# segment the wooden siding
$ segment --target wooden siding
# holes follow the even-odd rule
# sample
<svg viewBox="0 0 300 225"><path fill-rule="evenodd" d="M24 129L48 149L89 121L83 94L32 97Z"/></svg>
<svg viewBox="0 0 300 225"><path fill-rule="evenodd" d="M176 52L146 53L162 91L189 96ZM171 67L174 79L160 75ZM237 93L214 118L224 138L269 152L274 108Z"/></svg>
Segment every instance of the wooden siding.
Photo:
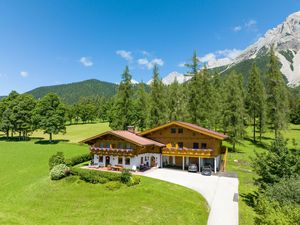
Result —
<svg viewBox="0 0 300 225"><path fill-rule="evenodd" d="M145 135L144 137L157 141L166 145L166 148L163 148L163 155L183 155L213 157L219 155L221 150L221 140L207 136L191 130L174 125L170 125L172 126L166 127L161 129ZM199 143L199 149L193 149L193 143ZM201 149L201 145L205 143L206 145L206 149L210 151L205 151L205 149ZM183 149L179 148L178 143L183 142ZM176 128L176 133L171 133L171 128ZM183 128L183 133L178 133L178 128Z"/></svg>

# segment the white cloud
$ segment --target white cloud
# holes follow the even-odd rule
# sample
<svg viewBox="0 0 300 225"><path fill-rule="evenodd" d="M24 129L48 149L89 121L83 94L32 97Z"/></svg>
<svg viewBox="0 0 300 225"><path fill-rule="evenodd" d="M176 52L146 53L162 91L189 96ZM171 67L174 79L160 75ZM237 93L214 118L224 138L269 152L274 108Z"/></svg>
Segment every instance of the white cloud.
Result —
<svg viewBox="0 0 300 225"><path fill-rule="evenodd" d="M117 52L116 50L116 54L122 57L123 58L128 61L132 61L133 60L132 53L129 51L122 50L118 50Z"/></svg>
<svg viewBox="0 0 300 225"><path fill-rule="evenodd" d="M154 66L156 64L160 66L163 66L164 65L164 61L163 60L159 58L155 58L151 60L149 60L146 58L141 58L137 60L137 63L140 65L144 66L148 69L152 69Z"/></svg>
<svg viewBox="0 0 300 225"><path fill-rule="evenodd" d="M92 60L90 59L92 58L86 57L81 57L81 59L79 61L83 66L88 67L92 66L93 64Z"/></svg>
<svg viewBox="0 0 300 225"><path fill-rule="evenodd" d="M20 76L26 78L24 77L28 77L29 73L26 71L21 71L20 74Z"/></svg>
<svg viewBox="0 0 300 225"><path fill-rule="evenodd" d="M258 21L252 19L248 20L246 23L245 21L244 27L249 31L258 31L257 26L257 22Z"/></svg>
<svg viewBox="0 0 300 225"><path fill-rule="evenodd" d="M242 51L237 49L223 49L225 50L220 50L215 52L209 53L203 56L204 57L199 57L199 61L207 65L208 68L212 68L226 65L231 63Z"/></svg>
<svg viewBox="0 0 300 225"><path fill-rule="evenodd" d="M184 62L180 63L179 62L178 67L185 67L186 63Z"/></svg>
<svg viewBox="0 0 300 225"><path fill-rule="evenodd" d="M242 28L239 24L239 26L235 26L233 29L234 32L238 32L242 30Z"/></svg>

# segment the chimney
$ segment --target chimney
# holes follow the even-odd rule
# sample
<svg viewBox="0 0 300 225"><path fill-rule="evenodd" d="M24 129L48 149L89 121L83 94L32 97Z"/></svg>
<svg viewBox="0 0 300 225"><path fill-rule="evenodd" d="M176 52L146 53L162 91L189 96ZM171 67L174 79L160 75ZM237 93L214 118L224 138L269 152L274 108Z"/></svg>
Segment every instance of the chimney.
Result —
<svg viewBox="0 0 300 225"><path fill-rule="evenodd" d="M135 133L135 127L133 126L127 126L127 130L132 133Z"/></svg>

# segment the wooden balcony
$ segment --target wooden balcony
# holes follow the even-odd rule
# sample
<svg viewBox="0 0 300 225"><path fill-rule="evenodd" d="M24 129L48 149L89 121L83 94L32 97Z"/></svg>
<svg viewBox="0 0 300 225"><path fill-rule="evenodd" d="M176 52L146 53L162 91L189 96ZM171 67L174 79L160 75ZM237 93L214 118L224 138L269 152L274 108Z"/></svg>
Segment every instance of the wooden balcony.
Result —
<svg viewBox="0 0 300 225"><path fill-rule="evenodd" d="M90 150L92 154L103 155L123 156L130 156L128 157L134 156L134 150L132 149L127 149L111 148L107 148L95 147L91 146L90 149Z"/></svg>
<svg viewBox="0 0 300 225"><path fill-rule="evenodd" d="M180 148L163 148L162 150L162 154L165 156L184 156L195 157L199 157L206 158L213 157L217 156L216 152L212 149L198 149Z"/></svg>

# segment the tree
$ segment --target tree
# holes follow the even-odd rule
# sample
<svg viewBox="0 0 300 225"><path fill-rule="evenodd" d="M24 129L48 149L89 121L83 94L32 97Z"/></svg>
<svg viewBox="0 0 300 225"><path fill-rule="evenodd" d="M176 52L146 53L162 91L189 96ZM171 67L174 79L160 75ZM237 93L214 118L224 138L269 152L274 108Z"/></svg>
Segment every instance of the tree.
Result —
<svg viewBox="0 0 300 225"><path fill-rule="evenodd" d="M229 135L229 139L233 146L233 151L237 150L236 149L236 144L240 142L240 140L244 137L245 131L245 127L244 123L245 117L245 109L244 104L243 91L242 76L237 75L234 70L226 79L224 83L223 107L222 111L223 119L223 128L225 132Z"/></svg>
<svg viewBox="0 0 300 225"><path fill-rule="evenodd" d="M133 86L131 80L131 76L129 72L128 66L127 65L122 75L122 80L119 86L119 88L114 102L112 111L111 112L110 127L113 129L126 129L127 127L128 126L133 124L134 117L133 116L134 111L133 98L132 100L133 94Z"/></svg>
<svg viewBox="0 0 300 225"><path fill-rule="evenodd" d="M45 134L46 133L49 134L49 141L52 142L52 136L53 134L64 133L66 132L65 121L65 115L66 111L64 106L57 95L53 93L50 93L45 96L39 101L38 102L34 111L34 119L36 127L43 130Z"/></svg>
<svg viewBox="0 0 300 225"><path fill-rule="evenodd" d="M167 101L168 111L168 120L170 121L179 120L183 120L187 117L186 112L187 102L185 97L184 88L183 84L179 84L177 80L175 78L175 81L167 87L168 95Z"/></svg>
<svg viewBox="0 0 300 225"><path fill-rule="evenodd" d="M190 64L186 64L184 65L190 69L190 71L186 74L189 76L195 76L197 73L198 75L198 73L200 69L200 61L197 55L197 53L195 50L192 57L192 63Z"/></svg>
<svg viewBox="0 0 300 225"><path fill-rule="evenodd" d="M269 69L267 75L267 91L268 113L268 117L270 121L271 128L275 133L275 138L279 135L281 130L285 129L287 127L288 119L288 102L287 91L285 83L282 75L279 69L277 57L276 58L273 46L270 51L270 60Z"/></svg>
<svg viewBox="0 0 300 225"><path fill-rule="evenodd" d="M252 165L255 171L259 177L256 180L257 185L263 189L270 185L274 185L274 184L279 182L282 178L290 178L296 175L300 176L300 153L291 151L287 148L286 143L280 135L274 141L268 151L260 153L256 153L256 157L252 161Z"/></svg>
<svg viewBox="0 0 300 225"><path fill-rule="evenodd" d="M134 125L136 125L142 132L147 126L147 122L149 103L148 103L149 101L148 96L145 90L145 84L143 83L139 83L138 86L136 99L134 105L135 103L135 120Z"/></svg>
<svg viewBox="0 0 300 225"><path fill-rule="evenodd" d="M154 127L162 124L166 122L167 121L166 108L166 102L165 89L164 85L159 77L159 73L158 66L154 65L153 71L153 75L151 85L150 97L149 116L149 127Z"/></svg>
<svg viewBox="0 0 300 225"><path fill-rule="evenodd" d="M247 100L247 104L248 112L253 122L253 140L256 141L256 127L258 127L260 136L260 142L265 125L266 115L266 95L264 86L261 80L260 74L257 67L255 63L253 63L252 69L248 85ZM256 124L257 119L258 120L258 124Z"/></svg>
<svg viewBox="0 0 300 225"><path fill-rule="evenodd" d="M12 109L12 111L15 123L15 131L19 132L19 136L21 139L21 135L25 141L26 137L27 138L29 132L33 131L33 111L35 107L36 103L36 102L32 95L26 94L21 94L23 95L18 95L15 100L15 103Z"/></svg>

